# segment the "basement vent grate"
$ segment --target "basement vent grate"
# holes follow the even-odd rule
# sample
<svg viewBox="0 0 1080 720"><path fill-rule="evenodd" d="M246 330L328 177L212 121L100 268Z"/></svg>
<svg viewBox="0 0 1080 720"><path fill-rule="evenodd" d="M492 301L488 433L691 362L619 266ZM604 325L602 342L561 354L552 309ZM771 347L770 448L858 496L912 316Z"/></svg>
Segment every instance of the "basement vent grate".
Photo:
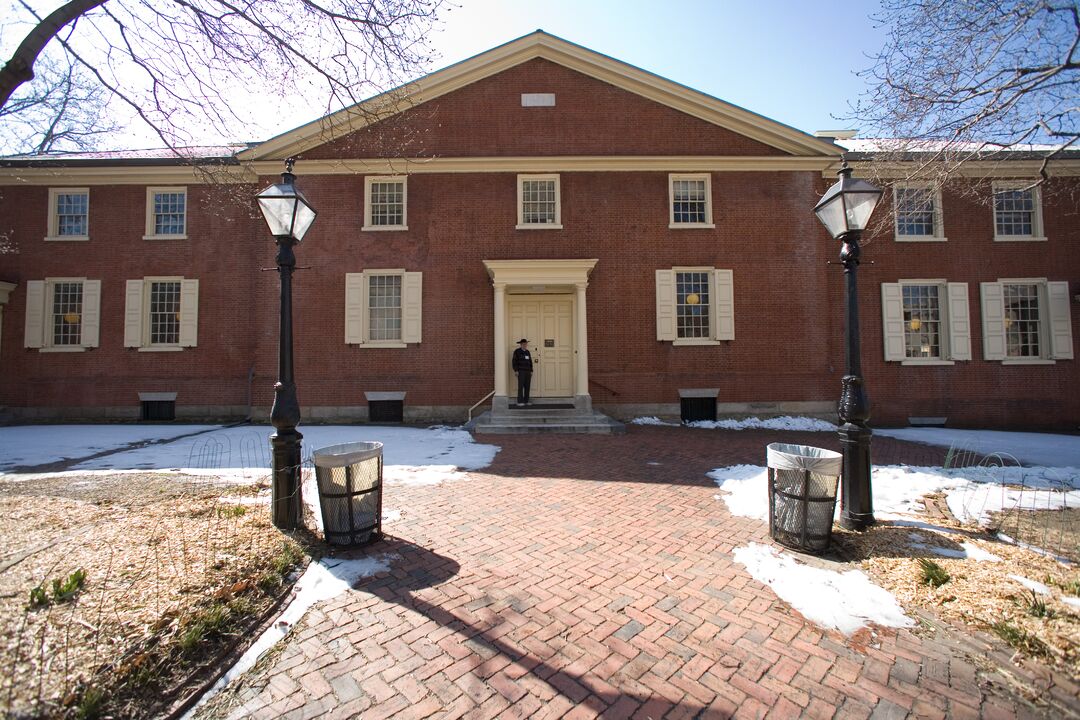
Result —
<svg viewBox="0 0 1080 720"><path fill-rule="evenodd" d="M175 400L143 400L141 403L141 420L146 421L171 421L175 420Z"/></svg>
<svg viewBox="0 0 1080 720"><path fill-rule="evenodd" d="M398 423L403 422L403 400L368 400L369 417L369 421L375 423Z"/></svg>
<svg viewBox="0 0 1080 720"><path fill-rule="evenodd" d="M715 397L681 397L681 420L685 422L703 421L702 420L712 421L716 420L717 402Z"/></svg>

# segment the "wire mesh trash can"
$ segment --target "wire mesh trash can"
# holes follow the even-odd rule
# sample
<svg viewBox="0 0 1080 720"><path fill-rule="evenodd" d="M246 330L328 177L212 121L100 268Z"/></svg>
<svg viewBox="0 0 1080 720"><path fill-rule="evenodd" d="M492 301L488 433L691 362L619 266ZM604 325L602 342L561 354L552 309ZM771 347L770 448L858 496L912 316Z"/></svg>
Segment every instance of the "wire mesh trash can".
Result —
<svg viewBox="0 0 1080 720"><path fill-rule="evenodd" d="M316 449L313 454L325 538L328 543L338 545L354 545L372 542L381 537L382 477L383 473L382 442L353 442Z"/></svg>
<svg viewBox="0 0 1080 720"><path fill-rule="evenodd" d="M801 551L818 554L827 549L830 540L842 462L841 453L815 447L781 443L772 443L767 446L767 458L769 489L769 517L771 538L784 545Z"/></svg>

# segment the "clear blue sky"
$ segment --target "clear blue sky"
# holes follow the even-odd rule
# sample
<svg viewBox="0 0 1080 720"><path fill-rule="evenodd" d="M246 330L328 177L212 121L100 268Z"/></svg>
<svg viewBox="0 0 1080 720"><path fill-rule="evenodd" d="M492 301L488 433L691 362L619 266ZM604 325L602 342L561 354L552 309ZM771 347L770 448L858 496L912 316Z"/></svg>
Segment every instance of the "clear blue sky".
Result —
<svg viewBox="0 0 1080 720"><path fill-rule="evenodd" d="M679 1L611 0L456 0L456 6L442 12L442 25L431 37L431 45L441 55L431 69L443 67L539 29L808 132L842 126L831 116L842 114L864 87L855 73L871 64L866 55L875 51L884 43L885 30L875 28L869 16L878 9L878 3L870 0L800 2L796 0L683 0Z"/></svg>

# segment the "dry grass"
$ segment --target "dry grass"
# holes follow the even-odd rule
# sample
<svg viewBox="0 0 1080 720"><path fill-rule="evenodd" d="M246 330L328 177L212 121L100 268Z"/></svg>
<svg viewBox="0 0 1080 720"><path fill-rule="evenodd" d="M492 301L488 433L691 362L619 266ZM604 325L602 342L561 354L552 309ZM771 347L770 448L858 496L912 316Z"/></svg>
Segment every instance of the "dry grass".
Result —
<svg viewBox="0 0 1080 720"><path fill-rule="evenodd" d="M257 486L224 485L177 473L132 473L115 475L50 477L0 484L0 619L5 631L0 647L0 708L15 716L94 716L103 712L129 717L145 716L171 685L187 675L237 627L272 603L284 575L301 557L295 544L270 525L268 504L259 502ZM86 578L69 599L57 599L51 588L55 579L62 584L80 569Z"/></svg>

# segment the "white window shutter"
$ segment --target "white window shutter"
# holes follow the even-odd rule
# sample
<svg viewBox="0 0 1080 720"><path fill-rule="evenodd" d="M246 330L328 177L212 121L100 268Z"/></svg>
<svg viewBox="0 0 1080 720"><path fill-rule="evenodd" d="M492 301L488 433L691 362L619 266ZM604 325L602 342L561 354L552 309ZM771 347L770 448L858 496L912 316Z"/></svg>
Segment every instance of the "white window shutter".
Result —
<svg viewBox="0 0 1080 720"><path fill-rule="evenodd" d="M81 344L84 347L99 347L100 312L101 281L97 280L83 280L82 311Z"/></svg>
<svg viewBox="0 0 1080 720"><path fill-rule="evenodd" d="M904 361L906 357L905 330L904 326L902 292L901 284L896 283L881 283L882 302L884 357L885 361Z"/></svg>
<svg viewBox="0 0 1080 720"><path fill-rule="evenodd" d="M971 338L968 283L947 283L948 340L950 360L963 361L971 360Z"/></svg>
<svg viewBox="0 0 1080 720"><path fill-rule="evenodd" d="M402 326L401 337L403 343L421 343L422 311L422 272L404 272L402 287Z"/></svg>
<svg viewBox="0 0 1080 720"><path fill-rule="evenodd" d="M1061 281L1047 282L1047 293L1049 306L1051 349L1053 359L1073 359L1074 355L1070 311L1070 298L1068 282Z"/></svg>
<svg viewBox="0 0 1080 720"><path fill-rule="evenodd" d="M676 325L675 290L675 274L673 270L656 270L656 313L657 341L674 341L677 337Z"/></svg>
<svg viewBox="0 0 1080 720"><path fill-rule="evenodd" d="M144 280L128 280L126 283L125 299L124 334L124 347L142 347Z"/></svg>
<svg viewBox="0 0 1080 720"><path fill-rule="evenodd" d="M199 281L195 279L186 279L181 281L180 314L179 343L181 347L197 347L198 312L198 301Z"/></svg>
<svg viewBox="0 0 1080 720"><path fill-rule="evenodd" d="M984 360L1004 360L1006 356L1003 289L1001 283L995 282L981 283L981 302L984 356Z"/></svg>
<svg viewBox="0 0 1080 720"><path fill-rule="evenodd" d="M346 273L345 278L345 344L360 344L364 342L364 321L365 309L364 294L365 288L364 275L360 273Z"/></svg>
<svg viewBox="0 0 1080 720"><path fill-rule="evenodd" d="M43 348L44 339L45 281L27 281L26 286L25 332L24 344L26 348Z"/></svg>
<svg viewBox="0 0 1080 720"><path fill-rule="evenodd" d="M716 269L714 273L713 291L716 296L711 309L715 310L715 340L734 340L735 335L734 322L733 281L733 271L729 269Z"/></svg>

